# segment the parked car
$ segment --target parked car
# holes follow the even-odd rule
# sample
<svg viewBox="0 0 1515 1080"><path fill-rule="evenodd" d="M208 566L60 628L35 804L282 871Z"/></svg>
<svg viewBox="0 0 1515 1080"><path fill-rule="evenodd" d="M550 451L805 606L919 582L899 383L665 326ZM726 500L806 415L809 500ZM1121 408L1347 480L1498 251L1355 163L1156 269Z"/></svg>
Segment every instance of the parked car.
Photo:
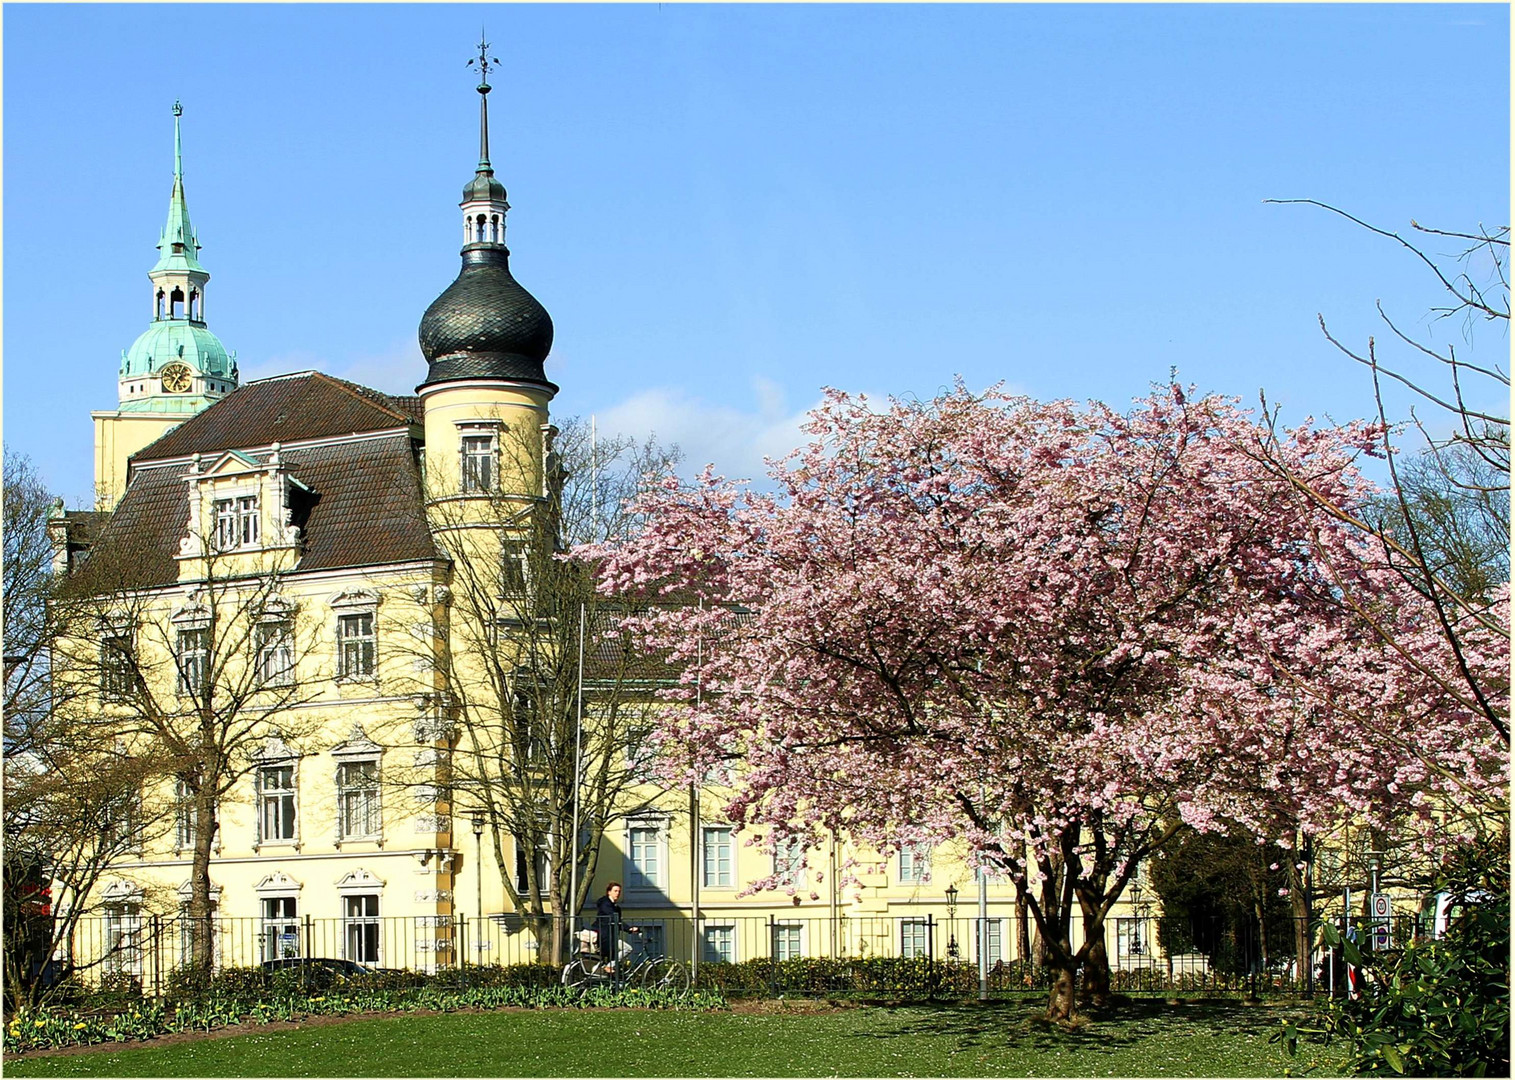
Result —
<svg viewBox="0 0 1515 1080"><path fill-rule="evenodd" d="M299 982L305 986L324 987L332 985L340 980L368 977L376 973L376 969L371 969L349 959L314 957L287 957L263 961L261 968L267 977L280 972L295 972Z"/></svg>

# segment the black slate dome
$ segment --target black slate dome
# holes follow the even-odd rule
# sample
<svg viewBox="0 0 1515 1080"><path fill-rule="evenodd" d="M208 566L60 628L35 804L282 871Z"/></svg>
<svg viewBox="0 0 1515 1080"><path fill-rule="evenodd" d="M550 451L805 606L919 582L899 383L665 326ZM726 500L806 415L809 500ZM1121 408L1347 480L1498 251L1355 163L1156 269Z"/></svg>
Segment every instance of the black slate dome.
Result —
<svg viewBox="0 0 1515 1080"><path fill-rule="evenodd" d="M543 364L553 342L553 325L547 310L510 274L507 249L503 245L476 243L463 248L463 267L458 277L426 310L419 327L419 345L430 366L425 384L464 378L501 378L539 383L556 391L557 387L545 378Z"/></svg>

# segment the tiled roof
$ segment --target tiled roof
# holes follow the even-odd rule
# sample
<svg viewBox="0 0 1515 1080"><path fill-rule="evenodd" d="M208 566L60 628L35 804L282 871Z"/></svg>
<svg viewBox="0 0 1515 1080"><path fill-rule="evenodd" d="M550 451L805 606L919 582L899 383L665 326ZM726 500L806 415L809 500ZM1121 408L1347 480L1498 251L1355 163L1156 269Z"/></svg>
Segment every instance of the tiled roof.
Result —
<svg viewBox="0 0 1515 1080"><path fill-rule="evenodd" d="M276 441L285 443L399 427L422 422L419 397L396 397L315 371L249 382L131 456L133 465L153 460L239 448L266 446Z"/></svg>
<svg viewBox="0 0 1515 1080"><path fill-rule="evenodd" d="M311 489L295 519L302 528L301 554L294 572L380 565L439 557L425 521L420 476L412 443L407 435L391 435L351 442L284 450L280 456L290 475ZM187 533L189 510L186 470L173 465L136 470L125 494L76 580L76 587L91 593L169 585L178 580L177 543Z"/></svg>

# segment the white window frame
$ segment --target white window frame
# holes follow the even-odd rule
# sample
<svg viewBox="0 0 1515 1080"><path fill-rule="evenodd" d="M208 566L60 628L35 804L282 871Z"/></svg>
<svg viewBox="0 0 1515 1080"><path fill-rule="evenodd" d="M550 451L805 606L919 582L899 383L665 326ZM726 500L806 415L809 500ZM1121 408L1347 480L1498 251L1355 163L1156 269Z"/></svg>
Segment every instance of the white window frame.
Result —
<svg viewBox="0 0 1515 1080"><path fill-rule="evenodd" d="M739 954L738 927L734 921L706 921L701 926L700 936L701 962L718 962L737 963ZM721 956L712 937L713 932L724 932L729 948L729 955Z"/></svg>
<svg viewBox="0 0 1515 1080"><path fill-rule="evenodd" d="M931 951L930 924L926 918L912 918L900 920L900 957L906 959L929 956Z"/></svg>
<svg viewBox="0 0 1515 1080"><path fill-rule="evenodd" d="M100 651L101 667L101 701L106 704L129 702L135 683L133 661L136 648L130 632L107 630L101 641Z"/></svg>
<svg viewBox="0 0 1515 1080"><path fill-rule="evenodd" d="M733 829L728 826L701 826L701 888L722 889L732 889L736 887L736 860L733 842L734 836Z"/></svg>
<svg viewBox="0 0 1515 1080"><path fill-rule="evenodd" d="M362 589L343 592L329 602L336 615L334 634L336 657L336 681L341 682L373 682L377 680L379 666L377 609L380 601L379 594ZM355 670L348 664L347 641L358 643L357 654L360 659L362 655L361 643L367 641L369 645L370 671ZM367 634L344 635L345 619L365 616L369 619Z"/></svg>
<svg viewBox="0 0 1515 1080"><path fill-rule="evenodd" d="M899 884L916 885L928 883L931 879L931 849L929 845L914 843L901 846L897 857L898 879Z"/></svg>
<svg viewBox="0 0 1515 1080"><path fill-rule="evenodd" d="M505 429L503 422L495 419L477 417L455 423L458 434L459 490L462 495L490 495L500 491L501 434ZM484 458L489 475L481 481L470 462ZM481 454L469 440L488 440Z"/></svg>
<svg viewBox="0 0 1515 1080"><path fill-rule="evenodd" d="M265 961L298 957L302 955L301 926L298 895L290 893L259 896L260 934L261 939L260 960ZM292 938L293 948L286 948Z"/></svg>
<svg viewBox="0 0 1515 1080"><path fill-rule="evenodd" d="M643 817L628 819L626 823L622 878L627 892L644 894L666 889L668 880L668 819L660 817L656 818ZM656 864L650 877L637 862L635 832L649 830L653 832L651 847Z"/></svg>
<svg viewBox="0 0 1515 1080"><path fill-rule="evenodd" d="M178 628L175 653L178 692L180 696L194 697L204 692L210 676L211 632L208 626L185 625Z"/></svg>
<svg viewBox="0 0 1515 1080"><path fill-rule="evenodd" d="M290 686L295 684L294 620L285 618L261 620L256 629L257 639L257 672L260 686L269 688Z"/></svg>
<svg viewBox="0 0 1515 1080"><path fill-rule="evenodd" d="M1008 929L1007 920L1002 917L988 917L982 920L975 916L972 920L974 924L975 960L981 954L983 939L987 938L987 957L984 962L989 965L1008 960L1006 947Z"/></svg>
<svg viewBox="0 0 1515 1080"><path fill-rule="evenodd" d="M254 770L257 829L257 842L259 846L297 844L299 837L298 779L298 763L292 759L260 763ZM277 816L282 820L284 806L288 807L288 836L267 836L268 805L275 802L281 811ZM287 769L289 773L289 787L271 788L265 786L264 775Z"/></svg>
<svg viewBox="0 0 1515 1080"><path fill-rule="evenodd" d="M363 612L342 612L337 619L338 678L345 681L372 680L377 676L377 645L376 616L373 611Z"/></svg>
<svg viewBox="0 0 1515 1080"><path fill-rule="evenodd" d="M778 883L786 887L797 889L804 887L808 881L804 860L808 850L800 839L792 837L783 841L777 842L772 856L773 862L773 874Z"/></svg>
<svg viewBox="0 0 1515 1080"><path fill-rule="evenodd" d="M261 502L259 493L228 492L221 497L212 499L212 512L214 526L215 550L222 552L256 549L261 543Z"/></svg>
<svg viewBox="0 0 1515 1080"><path fill-rule="evenodd" d="M779 962L791 959L798 959L806 956L806 929L803 922L796 920L776 920L772 926L773 939L770 943L774 959ZM793 950L792 955L782 955L789 950L780 947L781 933L787 940L792 934Z"/></svg>
<svg viewBox="0 0 1515 1080"><path fill-rule="evenodd" d="M106 890L103 896L103 913L104 950L102 967L107 972L140 976L143 970L142 959L142 937L143 923L142 912L143 892L140 887L119 881Z"/></svg>
<svg viewBox="0 0 1515 1080"><path fill-rule="evenodd" d="M383 898L384 882L361 867L340 878L337 884L343 958L369 966L381 965L384 959ZM358 948L354 948L353 930L368 926L373 926L373 957L358 958L354 952L367 954L363 939L357 940ZM365 911L357 914L349 913L352 901L363 902L372 898L374 910L372 914Z"/></svg>
<svg viewBox="0 0 1515 1080"><path fill-rule="evenodd" d="M365 756L339 760L336 767L335 780L337 803L337 828L339 839L343 841L379 839L383 836L380 762L377 756ZM359 783L352 783L352 770L371 770L371 775L359 776ZM364 828L354 829L354 807L359 814Z"/></svg>

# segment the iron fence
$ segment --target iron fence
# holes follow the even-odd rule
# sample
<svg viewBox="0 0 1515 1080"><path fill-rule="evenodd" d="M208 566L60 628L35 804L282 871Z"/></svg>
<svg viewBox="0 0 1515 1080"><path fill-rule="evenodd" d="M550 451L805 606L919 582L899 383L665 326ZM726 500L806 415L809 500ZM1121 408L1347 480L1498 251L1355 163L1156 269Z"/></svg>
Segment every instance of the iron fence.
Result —
<svg viewBox="0 0 1515 1080"><path fill-rule="evenodd" d="M683 912L630 912L621 939L651 954L679 958L692 966L697 982L736 993L791 994L971 995L1048 989L1053 976L1032 921L1011 915L942 919L934 915L706 915L696 922ZM592 918L560 926L552 916L535 922L514 915L259 919L214 917L199 926L187 917L119 913L81 919L71 940L54 955L59 966L87 985L124 979L161 994L207 932L214 969L273 967L275 962L322 958L373 971L452 972L462 977L477 969L565 963L576 946L574 930L595 925ZM1312 944L1304 964L1296 957L1296 923L1279 919L1262 928L1252 921L1174 919L1145 915L1107 919L1103 935L1113 991L1126 993L1243 992L1252 994L1347 991L1351 977L1340 956L1321 948L1317 924L1304 939ZM1366 948L1399 949L1423 929L1414 917L1398 915L1384 921L1354 917L1344 923ZM1084 924L1074 921L1074 948L1085 942Z"/></svg>

